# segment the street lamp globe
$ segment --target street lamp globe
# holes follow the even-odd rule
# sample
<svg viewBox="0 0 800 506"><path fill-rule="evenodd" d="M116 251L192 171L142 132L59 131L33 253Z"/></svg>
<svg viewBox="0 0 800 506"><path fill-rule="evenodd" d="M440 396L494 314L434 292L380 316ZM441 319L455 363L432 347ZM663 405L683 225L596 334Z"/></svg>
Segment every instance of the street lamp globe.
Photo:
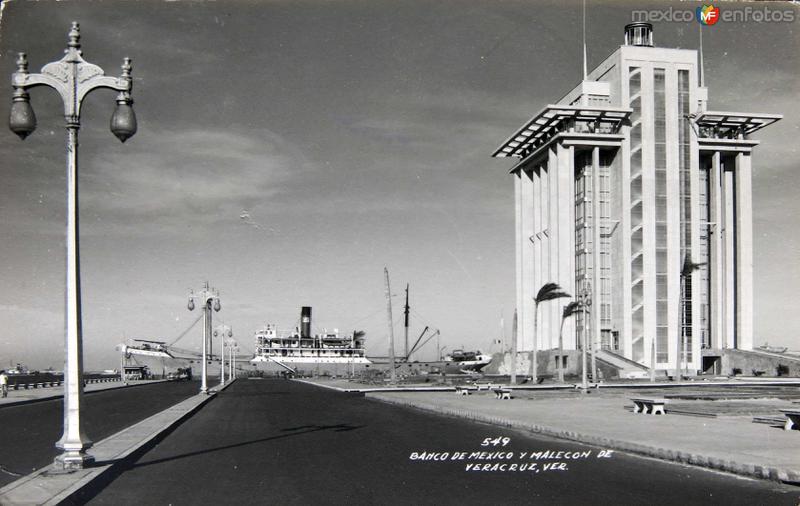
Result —
<svg viewBox="0 0 800 506"><path fill-rule="evenodd" d="M137 132L137 123L135 114L132 107L133 101L129 91L122 90L117 94L117 105L110 121L110 129L115 136L123 143ZM131 59L126 57L123 61L123 65L121 66L122 74L121 78L130 80L132 67L131 63Z"/></svg>
<svg viewBox="0 0 800 506"><path fill-rule="evenodd" d="M113 134L123 143L137 132L137 121L134 111L132 107L133 101L128 94L123 92L118 95L116 108L111 118L110 124L110 128Z"/></svg>
<svg viewBox="0 0 800 506"><path fill-rule="evenodd" d="M29 95L24 88L16 88L13 95L9 118L9 126L11 130L23 140L36 129L36 117L31 105ZM17 66L17 71L23 73L27 74L27 61L25 53L18 53Z"/></svg>

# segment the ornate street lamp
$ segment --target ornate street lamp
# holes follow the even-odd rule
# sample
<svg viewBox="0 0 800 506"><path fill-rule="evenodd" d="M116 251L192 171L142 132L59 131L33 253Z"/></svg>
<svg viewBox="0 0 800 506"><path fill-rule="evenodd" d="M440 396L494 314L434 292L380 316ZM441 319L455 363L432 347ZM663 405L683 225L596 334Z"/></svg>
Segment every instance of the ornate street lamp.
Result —
<svg viewBox="0 0 800 506"><path fill-rule="evenodd" d="M106 77L102 68L85 61L82 57L78 22L73 22L65 55L61 60L45 65L39 74L29 74L26 53L18 53L16 72L12 75L13 97L9 120L9 128L23 140L36 129L36 118L30 103L29 88L47 86L57 91L63 100L67 134L67 214L66 252L67 262L66 291L66 352L64 374L65 385L63 435L55 445L64 452L55 459L56 465L68 470L83 468L95 459L85 451L93 445L83 432L80 415L83 395L83 370L79 254L77 177L78 173L78 133L80 126L80 107L87 94L95 89L106 88L118 91L117 106L111 121L111 131L123 142L136 133L137 127L130 94L132 88L131 59L125 57L120 78Z"/></svg>
<svg viewBox="0 0 800 506"><path fill-rule="evenodd" d="M225 348L226 344L225 341L221 340L222 346L220 357L220 387L224 386L225 382ZM218 337L225 338L223 337L231 338L233 334L232 333L232 329L227 325L220 325L216 327L213 333L213 337Z"/></svg>
<svg viewBox="0 0 800 506"><path fill-rule="evenodd" d="M226 340L226 345L228 346L229 358L229 377L231 381L235 379L235 351L238 351L238 344L236 340L230 338Z"/></svg>
<svg viewBox="0 0 800 506"><path fill-rule="evenodd" d="M187 307L191 312L195 307L194 299L198 299L202 302L204 324L202 354L202 364L201 383L200 394L208 394L207 379L207 351L208 341L211 335L212 315L212 309L218 312L221 308L218 291L209 287L208 282L206 282L202 291L195 295L193 291L190 291L189 299Z"/></svg>

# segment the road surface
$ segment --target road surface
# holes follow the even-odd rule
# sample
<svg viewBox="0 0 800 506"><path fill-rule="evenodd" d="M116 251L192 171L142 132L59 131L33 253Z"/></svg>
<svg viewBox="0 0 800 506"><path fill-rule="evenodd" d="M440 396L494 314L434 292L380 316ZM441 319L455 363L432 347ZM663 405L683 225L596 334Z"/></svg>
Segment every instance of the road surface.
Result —
<svg viewBox="0 0 800 506"><path fill-rule="evenodd" d="M742 478L671 463L614 453L600 457L603 449L532 436L513 431L404 408L286 380L238 380L149 451L120 471L103 489L87 490L80 500L100 505L141 504L187 504L405 505L494 504L668 504L798 504L800 488Z"/></svg>
<svg viewBox="0 0 800 506"><path fill-rule="evenodd" d="M61 437L63 429L63 398L0 408L0 487L51 463L60 452L53 444ZM198 392L200 382L165 382L126 388L114 389L89 393L84 396L84 431L92 441L98 441L165 409Z"/></svg>

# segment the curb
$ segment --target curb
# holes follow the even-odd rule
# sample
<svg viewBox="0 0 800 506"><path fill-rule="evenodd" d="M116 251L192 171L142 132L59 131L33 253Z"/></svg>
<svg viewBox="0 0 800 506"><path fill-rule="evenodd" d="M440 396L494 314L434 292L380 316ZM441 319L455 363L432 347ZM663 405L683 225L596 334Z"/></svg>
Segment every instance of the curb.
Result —
<svg viewBox="0 0 800 506"><path fill-rule="evenodd" d="M52 387L62 392L62 393L54 393L45 397L42 397L30 399L23 399L18 401L4 402L0 402L0 409L17 406L30 404L64 398L63 387ZM84 395L88 395L103 392L127 388L141 387L169 381L167 380L153 380L146 383L119 385L104 389L87 391L84 389Z"/></svg>
<svg viewBox="0 0 800 506"><path fill-rule="evenodd" d="M325 388L345 393L360 393L399 392L451 392L455 391L455 386L413 387L382 387L350 388L344 388L332 385L328 385L308 380L295 378L291 380L318 387Z"/></svg>
<svg viewBox="0 0 800 506"><path fill-rule="evenodd" d="M95 467L77 471L68 475L74 477L74 481L58 490L52 491L46 499L25 501L24 504L32 503L46 505L53 505L83 501L77 499L76 495L86 487L108 478L113 479L121 467L127 464L131 457L142 453L195 413L218 394L236 381L235 379L222 387L210 388L208 394L199 399L197 394L114 434L95 444L96 449L117 439L124 440L127 432L134 432L153 418L159 416L167 411L178 409L181 404L194 399L196 403L162 426L149 432L145 436L103 462L108 462L102 467ZM0 489L0 504L21 504L14 497L19 495L26 496L17 489L28 486L42 495L47 495L46 488L32 483L46 473L54 471L51 464L17 480Z"/></svg>
<svg viewBox="0 0 800 506"><path fill-rule="evenodd" d="M792 484L800 484L800 471L775 467L746 463L742 463L694 453L661 448L604 437L564 430L532 423L516 421L467 410L446 408L426 403L418 403L403 399L398 399L372 394L366 398L386 403L419 409L423 411L516 429L519 429L555 438L603 447L662 460L716 470L752 478L776 481Z"/></svg>

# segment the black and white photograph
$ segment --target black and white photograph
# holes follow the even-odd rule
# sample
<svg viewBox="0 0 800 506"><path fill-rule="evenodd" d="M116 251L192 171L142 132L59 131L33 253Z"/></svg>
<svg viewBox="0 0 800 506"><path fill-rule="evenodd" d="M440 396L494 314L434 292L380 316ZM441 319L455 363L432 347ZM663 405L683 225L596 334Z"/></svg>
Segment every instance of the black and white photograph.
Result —
<svg viewBox="0 0 800 506"><path fill-rule="evenodd" d="M343 505L800 505L800 317L796 315L800 274L800 162L800 4L790 1L468 0L0 0L0 143L0 505L163 505L240 504Z"/></svg>

